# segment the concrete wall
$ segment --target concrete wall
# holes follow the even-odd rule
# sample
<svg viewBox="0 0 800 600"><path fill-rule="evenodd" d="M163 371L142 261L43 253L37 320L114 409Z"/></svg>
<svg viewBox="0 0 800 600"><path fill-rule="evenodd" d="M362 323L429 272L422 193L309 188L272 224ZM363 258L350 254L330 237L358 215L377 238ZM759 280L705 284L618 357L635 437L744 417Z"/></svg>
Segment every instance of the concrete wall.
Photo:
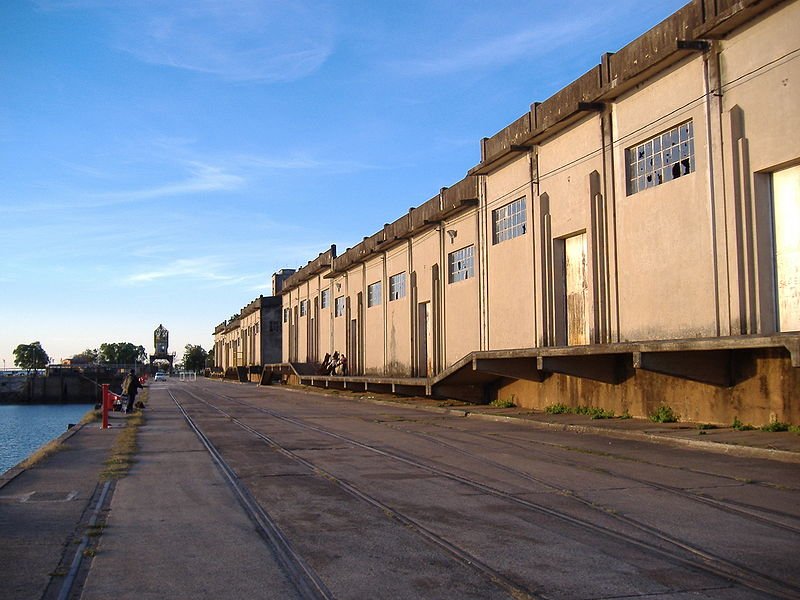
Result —
<svg viewBox="0 0 800 600"><path fill-rule="evenodd" d="M456 236L451 239L449 235L445 234L444 252L442 268L444 319L445 367L451 365L470 352L480 348L480 328L481 324L479 284L481 269L479 258L478 231L478 210L471 210L466 213L445 221L442 226L444 231L456 231ZM467 246L474 246L474 276L462 281L449 284L448 271L448 255Z"/></svg>
<svg viewBox="0 0 800 600"><path fill-rule="evenodd" d="M368 374L383 374L385 365L385 340L386 305L385 298L387 293L387 282L385 274L385 258L381 255L366 262L363 266L365 272L364 279L366 287L364 297L365 329L366 333L364 342L365 346L365 357L364 372ZM368 302L368 291L369 285L380 284L380 291L381 301L370 308Z"/></svg>
<svg viewBox="0 0 800 600"><path fill-rule="evenodd" d="M486 249L486 256L488 349L500 349L530 347L536 345L535 330L535 305L534 232L532 226L534 189L532 179L532 156L525 154L504 168L486 176L485 196L483 245ZM527 218L525 234L496 244L493 240L493 211L494 211L520 198L524 199Z"/></svg>
<svg viewBox="0 0 800 600"><path fill-rule="evenodd" d="M621 167L616 183L617 244L619 295L619 336L622 341L702 337L717 335L712 237L711 203L709 197L709 164L706 132L708 128L704 98L704 62L698 57L675 67L614 103L616 129L615 138L620 141L615 153L615 164L625 166L625 150L689 120L693 123L696 171L677 179L631 195L626 195L624 171Z"/></svg>
<svg viewBox="0 0 800 600"><path fill-rule="evenodd" d="M553 404L562 403L572 407L585 406L601 407L620 415L627 413L634 417L646 418L663 406L669 406L679 415L681 421L706 422L728 425L736 418L745 423L761 426L775 420L782 422L800 423L800 403L790 401L800 388L800 369L791 366L788 352L777 349L762 349L749 351L735 358L737 383L731 387L716 386L642 370L636 370L629 364L621 375L622 382L613 384L556 373L549 375L543 382L517 381L508 380L497 387L491 398L511 399L520 407L542 410Z"/></svg>

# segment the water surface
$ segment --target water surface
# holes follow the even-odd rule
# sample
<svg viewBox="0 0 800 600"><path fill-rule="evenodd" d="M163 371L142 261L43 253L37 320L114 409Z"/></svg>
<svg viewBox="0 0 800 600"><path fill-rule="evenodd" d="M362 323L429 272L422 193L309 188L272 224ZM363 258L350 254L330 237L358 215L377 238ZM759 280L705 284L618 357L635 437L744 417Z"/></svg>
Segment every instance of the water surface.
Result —
<svg viewBox="0 0 800 600"><path fill-rule="evenodd" d="M92 404L28 405L0 405L0 473L4 472L27 457L44 444L65 432L69 423L77 423L87 412L93 408Z"/></svg>

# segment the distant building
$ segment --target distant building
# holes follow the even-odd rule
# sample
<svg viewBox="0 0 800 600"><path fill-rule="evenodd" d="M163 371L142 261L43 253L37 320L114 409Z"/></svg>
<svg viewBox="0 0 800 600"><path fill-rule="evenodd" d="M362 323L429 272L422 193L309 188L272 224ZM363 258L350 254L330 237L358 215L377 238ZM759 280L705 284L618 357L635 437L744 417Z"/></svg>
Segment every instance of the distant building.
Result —
<svg viewBox="0 0 800 600"><path fill-rule="evenodd" d="M246 368L248 374L259 375L264 364L281 362L281 333L280 315L281 307L280 298L273 296L268 297L260 296L240 310L235 318L220 323L214 330L214 354L215 366L225 371L231 368Z"/></svg>

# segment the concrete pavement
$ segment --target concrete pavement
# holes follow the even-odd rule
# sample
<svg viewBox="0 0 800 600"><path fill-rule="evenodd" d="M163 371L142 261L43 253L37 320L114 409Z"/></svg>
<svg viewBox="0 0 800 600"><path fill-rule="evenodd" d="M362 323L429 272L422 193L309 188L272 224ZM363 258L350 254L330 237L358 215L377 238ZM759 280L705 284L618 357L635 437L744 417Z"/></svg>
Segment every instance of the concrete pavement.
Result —
<svg viewBox="0 0 800 600"><path fill-rule="evenodd" d="M89 577L77 587L74 597L96 598L235 597L292 598L297 594L220 472L166 395L152 394L145 427L140 430L138 460L127 477L117 482L110 501L110 509L95 556L85 557ZM3 599L56 598L78 539L85 533L85 520L99 492L99 474L117 431L101 431L95 423L64 437L62 450L31 469L0 480L0 579L3 583ZM800 436L796 434L737 431L727 428L701 430L691 424L657 424L634 419L594 420L578 415L548 415L515 409L452 405L430 400L391 399L363 394L336 393L341 397L367 402L406 404L431 411L497 421L507 420L532 426L682 445L755 458L768 458L785 462L800 462Z"/></svg>

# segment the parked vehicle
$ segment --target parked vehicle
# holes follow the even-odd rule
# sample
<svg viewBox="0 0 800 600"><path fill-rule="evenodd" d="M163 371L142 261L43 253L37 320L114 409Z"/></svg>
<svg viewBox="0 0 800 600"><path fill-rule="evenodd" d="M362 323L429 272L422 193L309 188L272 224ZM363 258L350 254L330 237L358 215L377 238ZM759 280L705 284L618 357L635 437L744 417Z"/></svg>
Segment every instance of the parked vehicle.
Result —
<svg viewBox="0 0 800 600"><path fill-rule="evenodd" d="M153 380L154 382L163 381L167 381L167 374L166 372L158 371L155 375Z"/></svg>

